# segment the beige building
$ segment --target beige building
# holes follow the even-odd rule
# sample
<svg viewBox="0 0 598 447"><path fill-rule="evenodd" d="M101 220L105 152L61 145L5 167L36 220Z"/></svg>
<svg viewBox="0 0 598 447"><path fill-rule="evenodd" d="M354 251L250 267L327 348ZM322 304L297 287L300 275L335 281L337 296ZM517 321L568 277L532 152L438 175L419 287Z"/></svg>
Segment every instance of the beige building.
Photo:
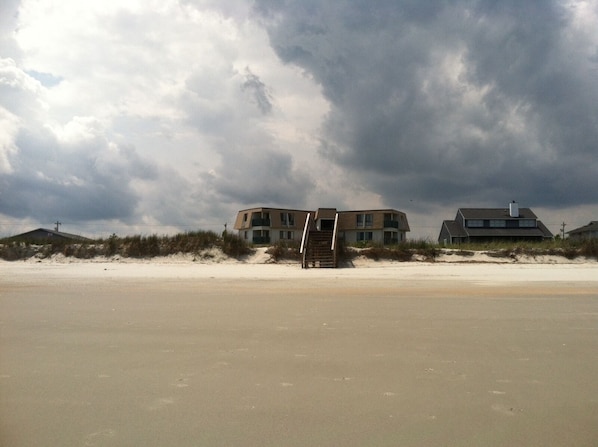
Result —
<svg viewBox="0 0 598 447"><path fill-rule="evenodd" d="M334 224L337 219L336 236L347 243L365 242L369 241L386 245L395 244L406 240L406 233L410 230L405 213L392 209L338 211L334 208L320 208L316 211L259 207L239 211L233 228L238 231L239 236L248 242L258 244L271 244L281 241L296 241L301 242L308 214L311 220L310 227L321 231L334 230Z"/></svg>

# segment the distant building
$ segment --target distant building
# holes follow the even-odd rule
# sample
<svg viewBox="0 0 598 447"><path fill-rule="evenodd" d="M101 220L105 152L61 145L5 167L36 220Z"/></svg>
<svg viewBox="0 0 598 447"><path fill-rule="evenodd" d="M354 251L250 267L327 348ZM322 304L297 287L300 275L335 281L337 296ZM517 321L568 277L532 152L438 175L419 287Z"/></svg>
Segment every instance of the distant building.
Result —
<svg viewBox="0 0 598 447"><path fill-rule="evenodd" d="M271 244L281 241L295 241L300 244L300 253L302 257L302 268L320 267L337 268L338 256L337 244L339 239L351 243L370 241L386 245L398 243L406 239L406 233L410 230L405 213L392 209L338 211L334 208L320 208L315 211L260 207L239 211L234 226L242 239L257 244Z"/></svg>
<svg viewBox="0 0 598 447"><path fill-rule="evenodd" d="M92 240L78 235L62 232L55 230L40 228L37 229L10 237L8 240L21 240L45 243L56 241L88 242Z"/></svg>
<svg viewBox="0 0 598 447"><path fill-rule="evenodd" d="M516 202L511 202L507 208L459 208L455 220L445 220L442 224L438 240L439 244L453 244L475 242L506 241L516 241L520 240L531 241L540 241L553 238L552 234L529 208L520 208Z"/></svg>
<svg viewBox="0 0 598 447"><path fill-rule="evenodd" d="M271 244L280 241L301 241L308 213L314 222L314 227L320 230L333 230L335 219L338 219L337 234L338 238L350 243L365 241L371 241L386 245L399 243L406 240L406 234L410 229L405 213L392 209L357 210L351 211L338 211L334 208L320 208L316 211L259 207L239 211L234 226L241 238L256 244Z"/></svg>
<svg viewBox="0 0 598 447"><path fill-rule="evenodd" d="M567 232L571 240L577 240L598 239L598 221L592 221L587 225L583 226Z"/></svg>

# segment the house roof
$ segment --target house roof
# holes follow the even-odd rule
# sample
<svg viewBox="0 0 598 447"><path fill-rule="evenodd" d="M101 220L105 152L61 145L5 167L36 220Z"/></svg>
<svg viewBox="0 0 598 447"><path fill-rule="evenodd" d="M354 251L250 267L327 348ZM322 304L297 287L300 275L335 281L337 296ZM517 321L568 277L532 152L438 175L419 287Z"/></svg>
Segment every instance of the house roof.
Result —
<svg viewBox="0 0 598 447"><path fill-rule="evenodd" d="M467 237L467 234L463 227L453 220L453 221L446 220L442 222L451 237Z"/></svg>
<svg viewBox="0 0 598 447"><path fill-rule="evenodd" d="M528 208L519 208L519 218L511 218L508 208L459 208L458 212L466 219L504 219L508 218L515 219L537 219L537 216Z"/></svg>
<svg viewBox="0 0 598 447"><path fill-rule="evenodd" d="M443 226L451 237L456 237L463 238L467 237L500 238L507 238L511 237L520 238L552 238L553 234L548 229L542 222L536 219L536 227L506 228L473 227L464 227L460 222L447 220L443 221ZM465 217L465 219L498 219L499 214L482 213L471 217ZM524 218L532 218L528 212ZM505 219L505 215L500 218ZM471 212L468 216L472 216Z"/></svg>
<svg viewBox="0 0 598 447"><path fill-rule="evenodd" d="M592 221L587 225L583 226L572 230L567 232L567 234L575 234L589 232L598 231L598 221Z"/></svg>
<svg viewBox="0 0 598 447"><path fill-rule="evenodd" d="M43 239L58 238L67 240L86 241L90 241L91 239L82 236L58 231L50 229L40 228L34 230L13 236L9 239Z"/></svg>
<svg viewBox="0 0 598 447"><path fill-rule="evenodd" d="M465 230L470 237L494 237L501 238L499 237L535 238L541 237L548 238L552 237L552 233L539 221L537 228L466 228Z"/></svg>

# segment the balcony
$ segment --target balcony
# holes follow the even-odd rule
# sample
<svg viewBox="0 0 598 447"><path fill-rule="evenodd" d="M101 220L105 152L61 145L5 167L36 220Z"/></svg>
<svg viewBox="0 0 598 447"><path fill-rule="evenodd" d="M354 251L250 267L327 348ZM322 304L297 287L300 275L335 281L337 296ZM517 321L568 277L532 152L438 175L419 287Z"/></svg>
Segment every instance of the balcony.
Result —
<svg viewBox="0 0 598 447"><path fill-rule="evenodd" d="M393 228L398 229L399 227L399 221L393 220L384 220L384 228Z"/></svg>
<svg viewBox="0 0 598 447"><path fill-rule="evenodd" d="M252 218L251 222L251 226L254 227L262 226L265 227L270 227L270 220L269 218L265 218L255 217L257 218Z"/></svg>
<svg viewBox="0 0 598 447"><path fill-rule="evenodd" d="M270 244L270 237L268 236L254 236L252 240L253 244L259 244L257 245L264 244Z"/></svg>

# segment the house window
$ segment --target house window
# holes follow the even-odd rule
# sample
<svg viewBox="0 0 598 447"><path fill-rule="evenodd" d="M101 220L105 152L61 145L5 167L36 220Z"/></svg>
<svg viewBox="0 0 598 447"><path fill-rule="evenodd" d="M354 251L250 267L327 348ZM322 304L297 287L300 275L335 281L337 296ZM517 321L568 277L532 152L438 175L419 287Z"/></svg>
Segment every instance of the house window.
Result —
<svg viewBox="0 0 598 447"><path fill-rule="evenodd" d="M269 230L254 230L252 239L253 243L260 244L266 244L270 243L270 237Z"/></svg>
<svg viewBox="0 0 598 447"><path fill-rule="evenodd" d="M536 223L534 219L521 219L523 220L519 220L519 227L522 228L534 228L536 227Z"/></svg>
<svg viewBox="0 0 598 447"><path fill-rule="evenodd" d="M243 222L247 222L248 216L248 214L246 213L244 213L243 220Z"/></svg>
<svg viewBox="0 0 598 447"><path fill-rule="evenodd" d="M284 213L280 213L281 222L282 226L294 226L295 224L294 213L286 213L282 212Z"/></svg>
<svg viewBox="0 0 598 447"><path fill-rule="evenodd" d="M483 220L479 219L470 219L468 220L467 221L467 227L474 228L480 228L484 226L484 224Z"/></svg>
<svg viewBox="0 0 598 447"><path fill-rule="evenodd" d="M244 239L247 240L248 238L248 232L246 231L244 231Z"/></svg>
<svg viewBox="0 0 598 447"><path fill-rule="evenodd" d="M367 232L357 232L357 241L369 241L373 240L373 232L369 231L365 231Z"/></svg>
<svg viewBox="0 0 598 447"><path fill-rule="evenodd" d="M505 228L506 226L506 222L505 220L497 219L491 219L489 222L490 227L493 228Z"/></svg>
<svg viewBox="0 0 598 447"><path fill-rule="evenodd" d="M280 231L279 234L279 239L282 240L293 240L294 238L294 232L292 231Z"/></svg>
<svg viewBox="0 0 598 447"><path fill-rule="evenodd" d="M268 227L271 225L270 220L270 214L267 212L264 212L260 213L253 213L252 216L251 225L254 227L260 227L258 226Z"/></svg>
<svg viewBox="0 0 598 447"><path fill-rule="evenodd" d="M373 224L373 214L357 214L356 217L356 226L359 227L371 227Z"/></svg>

